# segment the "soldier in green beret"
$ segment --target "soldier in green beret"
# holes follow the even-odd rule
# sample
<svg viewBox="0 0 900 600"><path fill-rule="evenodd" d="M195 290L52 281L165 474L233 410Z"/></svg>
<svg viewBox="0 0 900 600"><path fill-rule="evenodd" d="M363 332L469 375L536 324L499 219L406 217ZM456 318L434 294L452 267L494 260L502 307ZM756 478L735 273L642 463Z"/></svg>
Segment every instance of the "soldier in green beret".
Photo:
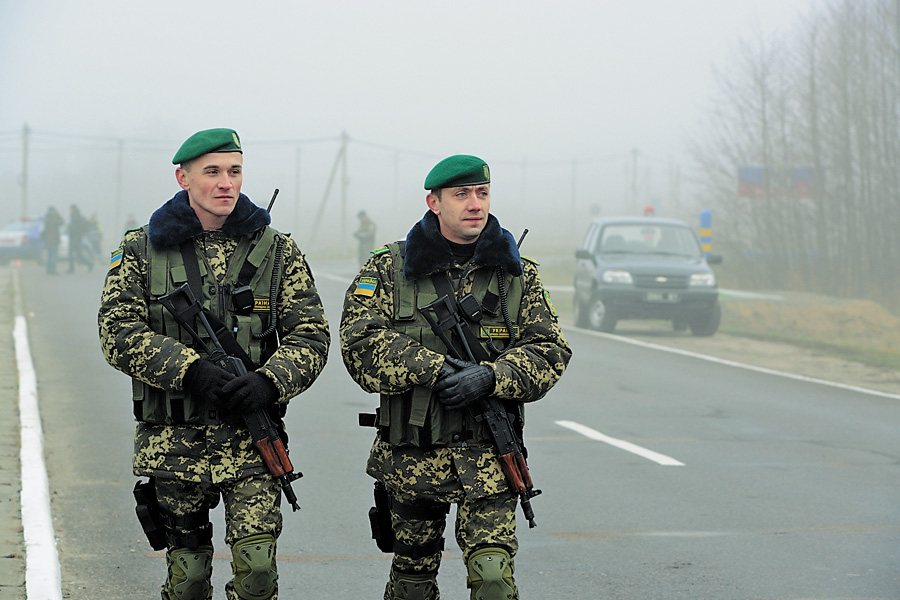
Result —
<svg viewBox="0 0 900 600"><path fill-rule="evenodd" d="M99 310L99 328L102 351L110 365L132 377L136 426L133 471L151 480L137 484L145 499L141 506L162 525L168 572L161 591L163 600L204 600L212 598L211 574L213 551L209 511L221 498L226 508L225 541L231 550L233 578L225 585L228 599L277 599L276 541L282 529L280 485L266 468L240 415L255 409L267 410L283 433L282 417L290 399L310 387L325 365L330 340L328 326L311 271L294 241L270 227L270 215L242 194L243 158L239 135L232 129L209 129L189 137L174 156L175 175L181 191L152 214L148 225L127 232L111 259ZM238 377L211 362L205 352L163 307L158 298L187 282L209 318L223 323L221 338L230 336L233 346L256 368ZM198 318L194 329L204 331Z"/></svg>
<svg viewBox="0 0 900 600"><path fill-rule="evenodd" d="M571 354L534 262L520 255L514 238L490 212L490 170L484 161L474 156L456 155L437 163L425 180L427 212L403 240L374 251L346 293L340 328L341 353L348 372L363 390L380 395L378 411L365 420L377 429L366 472L376 480L376 506L370 514L379 548L394 553L384 600L439 599L437 575L441 560L446 519L451 504L457 504L456 540L462 552L472 599L507 600L519 597L513 574L518 541L515 534L517 497L507 481L488 427L478 413L485 398L496 399L509 414L521 443L525 404L543 398L563 374ZM448 330L446 340L435 334L423 308L445 294L452 297L466 316L462 338ZM461 360L463 339L474 348L477 361Z"/></svg>
<svg viewBox="0 0 900 600"><path fill-rule="evenodd" d="M364 210L360 210L357 215L359 224L357 229L353 235L358 241L358 261L357 268L361 267L366 261L370 253L374 248L376 231L376 224Z"/></svg>

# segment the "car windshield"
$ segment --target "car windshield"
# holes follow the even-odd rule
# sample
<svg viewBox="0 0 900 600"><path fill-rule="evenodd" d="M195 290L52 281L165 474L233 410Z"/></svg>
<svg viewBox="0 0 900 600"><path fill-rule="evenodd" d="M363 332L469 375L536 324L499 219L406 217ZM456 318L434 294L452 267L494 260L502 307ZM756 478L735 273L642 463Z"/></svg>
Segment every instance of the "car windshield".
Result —
<svg viewBox="0 0 900 600"><path fill-rule="evenodd" d="M598 241L600 253L613 253L669 255L700 257L701 250L695 236L689 228L667 224L612 224L605 226Z"/></svg>

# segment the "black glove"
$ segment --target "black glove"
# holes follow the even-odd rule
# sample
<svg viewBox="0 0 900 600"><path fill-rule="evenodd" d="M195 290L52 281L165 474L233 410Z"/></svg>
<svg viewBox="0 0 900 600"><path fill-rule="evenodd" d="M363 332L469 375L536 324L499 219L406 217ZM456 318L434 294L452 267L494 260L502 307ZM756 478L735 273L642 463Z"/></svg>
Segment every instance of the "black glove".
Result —
<svg viewBox="0 0 900 600"><path fill-rule="evenodd" d="M223 387L222 394L226 412L232 415L238 415L274 404L278 397L278 392L274 383L267 377L255 371L251 371L244 375L234 378Z"/></svg>
<svg viewBox="0 0 900 600"><path fill-rule="evenodd" d="M459 360L451 356L445 356L445 360L439 372L435 381L435 384L469 366L475 365L476 363Z"/></svg>
<svg viewBox="0 0 900 600"><path fill-rule="evenodd" d="M234 379L234 375L209 361L201 359L195 362L189 367L184 379L184 387L192 396L202 399L209 406L215 405L222 396L223 387L230 381Z"/></svg>
<svg viewBox="0 0 900 600"><path fill-rule="evenodd" d="M433 389L438 394L438 398L445 408L452 409L461 409L493 392L495 381L493 370L486 366L457 360L448 356L444 366L449 362L451 366L461 368L457 372L444 376L444 367L443 368Z"/></svg>

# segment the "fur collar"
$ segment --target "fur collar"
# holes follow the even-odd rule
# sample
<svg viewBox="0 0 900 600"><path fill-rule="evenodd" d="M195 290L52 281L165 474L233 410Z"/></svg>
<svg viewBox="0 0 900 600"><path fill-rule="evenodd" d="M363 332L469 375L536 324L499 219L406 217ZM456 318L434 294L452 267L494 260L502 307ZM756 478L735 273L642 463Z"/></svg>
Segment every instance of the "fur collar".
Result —
<svg viewBox="0 0 900 600"><path fill-rule="evenodd" d="M425 215L410 231L406 239L404 275L407 280L415 280L430 276L436 272L449 269L455 262L449 245L441 234L437 216L429 210ZM489 214L487 223L476 244L475 252L470 264L480 267L492 267L501 266L510 275L517 276L522 274L521 260L514 238L511 233L501 227L495 216Z"/></svg>
<svg viewBox="0 0 900 600"><path fill-rule="evenodd" d="M150 242L155 249L162 249L177 245L183 241L203 233L203 228L193 209L189 205L187 192L182 190L152 214L149 223L149 230L148 234ZM271 221L269 214L263 209L253 204L247 196L241 193L233 211L229 216L220 230L232 237L238 237L268 225Z"/></svg>

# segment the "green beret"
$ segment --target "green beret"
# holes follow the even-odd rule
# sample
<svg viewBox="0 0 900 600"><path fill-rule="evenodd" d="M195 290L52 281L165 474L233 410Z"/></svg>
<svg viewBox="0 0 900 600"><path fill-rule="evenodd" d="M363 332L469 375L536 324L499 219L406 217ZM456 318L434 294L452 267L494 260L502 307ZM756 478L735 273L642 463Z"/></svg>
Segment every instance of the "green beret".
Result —
<svg viewBox="0 0 900 600"><path fill-rule="evenodd" d="M490 173L488 165L480 158L468 155L454 155L439 162L429 173L424 182L424 189L429 190L441 188L476 185L490 182Z"/></svg>
<svg viewBox="0 0 900 600"><path fill-rule="evenodd" d="M242 152L240 140L235 130L226 128L217 128L197 132L185 141L172 159L172 164L182 164L205 154L213 152Z"/></svg>

